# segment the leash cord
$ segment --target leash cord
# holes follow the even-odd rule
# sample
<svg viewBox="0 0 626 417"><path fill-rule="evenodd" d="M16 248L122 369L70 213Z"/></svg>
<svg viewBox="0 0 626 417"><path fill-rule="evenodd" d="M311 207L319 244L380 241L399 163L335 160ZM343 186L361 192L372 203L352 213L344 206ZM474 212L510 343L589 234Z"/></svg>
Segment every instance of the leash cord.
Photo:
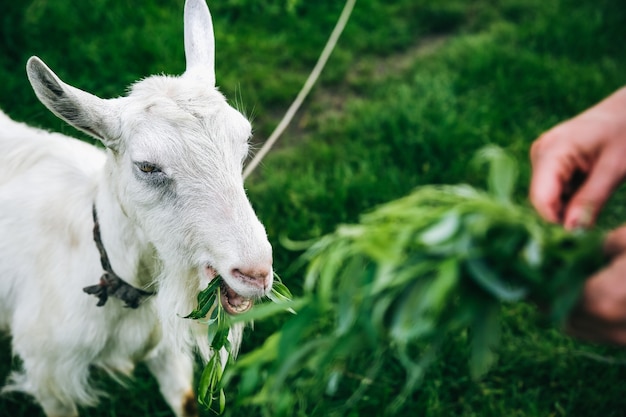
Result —
<svg viewBox="0 0 626 417"><path fill-rule="evenodd" d="M277 126L264 144L254 157L247 165L244 170L243 177L245 179L254 171L284 131L289 124L314 85L317 81L349 19L355 4L357 0L347 0L336 24L316 64L299 93Z"/></svg>

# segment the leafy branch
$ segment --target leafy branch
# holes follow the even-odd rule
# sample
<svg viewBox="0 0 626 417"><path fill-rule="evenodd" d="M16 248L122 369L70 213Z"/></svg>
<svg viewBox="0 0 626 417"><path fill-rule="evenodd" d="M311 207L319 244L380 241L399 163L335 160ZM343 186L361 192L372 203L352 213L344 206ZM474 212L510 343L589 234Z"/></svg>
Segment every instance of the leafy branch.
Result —
<svg viewBox="0 0 626 417"><path fill-rule="evenodd" d="M299 313L289 317L278 331L269 337L262 346L243 356L224 372L224 382L238 392L237 403L260 407L265 416L293 415L300 398L317 398L334 394L349 375L368 374L349 402L356 401L379 371L381 365L375 361L369 371L351 369L353 357L393 355L407 372L404 388L389 405L388 412L392 415L419 385L429 365L436 360L446 336L468 330L470 341L469 372L475 378L480 378L496 363L499 340L499 310L501 304L529 300L541 306L556 325L561 324L577 301L585 279L603 265L600 233L579 231L569 232L559 226L543 222L529 206L514 203L512 196L517 174L515 161L497 147L482 150L477 160L489 163L488 192L465 185L421 187L405 197L382 206L363 216L358 224L339 226L335 232L320 239L309 248L302 259L308 264L303 295L288 305ZM253 314L259 319L278 313L276 306L264 305Z"/></svg>
<svg viewBox="0 0 626 417"><path fill-rule="evenodd" d="M200 404L220 414L224 412L226 402L223 380L224 371L233 363L233 351L228 336L234 320L226 312L220 301L222 288L222 278L218 276L208 284L207 288L200 292L197 297L197 307L184 318L203 321L207 326L207 338L213 354L202 372L198 386L198 400ZM275 273L273 286L268 298L275 303L280 311L286 310L294 312L289 303L292 297L291 293ZM248 315L245 320L250 321L252 317ZM213 407L217 400L217 408Z"/></svg>

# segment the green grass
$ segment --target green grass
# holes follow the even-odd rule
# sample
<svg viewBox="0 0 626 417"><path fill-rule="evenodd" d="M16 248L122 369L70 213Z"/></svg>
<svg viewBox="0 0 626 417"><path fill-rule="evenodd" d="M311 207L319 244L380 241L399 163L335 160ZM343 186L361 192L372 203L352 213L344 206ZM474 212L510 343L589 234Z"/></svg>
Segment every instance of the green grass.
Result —
<svg viewBox="0 0 626 417"><path fill-rule="evenodd" d="M466 182L482 186L484 177L468 163L475 150L491 142L503 147L525 163L531 141L554 124L585 109L626 82L626 10L620 0L442 0L398 0L394 2L359 0L352 18L316 89L278 146L247 183L249 195L274 244L276 270L293 292L299 293L303 270L292 267L299 254L282 247L281 238L310 239L331 231L340 223L356 221L359 214L381 203L399 197L421 184ZM151 73L183 72L182 1L166 0L136 3L100 0L87 2L25 0L20 2L0 1L0 108L19 120L76 135L38 103L25 78L24 65L28 56L38 54L67 82L106 97L120 95L131 82ZM530 305L514 303L503 310L503 333L498 365L478 383L471 380L467 366L467 334L450 334L439 357L444 359L430 368L423 384L398 415L449 416L622 416L626 403L622 390L626 367L589 359L587 353L623 357L622 350L580 343L543 324L540 314ZM214 18L217 46L216 71L221 90L253 117L257 143L267 136L295 95L315 62L341 8L340 1L229 0L209 3ZM171 416L146 370L140 367L137 379L124 389L100 377L113 395L97 408L84 410L83 416ZM401 366L391 358L383 358L384 374L369 386L365 398L344 414L350 416L381 415L387 403L401 389L404 376ZM364 371L343 383L334 397L301 398L301 416L327 416L344 403L370 366L371 357L353 357L355 367ZM0 416L41 416L39 408L23 396L0 398ZM618 193L601 219L602 227L616 226L626 218L624 193ZM245 336L244 351L260 343L281 324L275 319L258 323ZM0 378L7 374L11 362L7 341L0 346ZM523 162L518 199L525 196L530 166ZM230 409L227 416L257 415L253 409ZM430 48L433 39L442 40Z"/></svg>

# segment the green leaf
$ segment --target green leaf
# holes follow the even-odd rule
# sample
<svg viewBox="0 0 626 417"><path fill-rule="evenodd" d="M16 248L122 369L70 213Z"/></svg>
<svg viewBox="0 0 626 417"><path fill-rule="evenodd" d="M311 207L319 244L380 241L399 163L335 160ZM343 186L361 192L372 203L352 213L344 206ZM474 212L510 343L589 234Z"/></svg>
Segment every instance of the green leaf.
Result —
<svg viewBox="0 0 626 417"><path fill-rule="evenodd" d="M221 306L217 306L211 313L211 318L208 322L212 323L207 326L207 339L210 346L212 346L213 342L216 338L216 336L220 329L219 317Z"/></svg>
<svg viewBox="0 0 626 417"><path fill-rule="evenodd" d="M457 260L453 258L449 258L442 261L439 266L435 279L427 289L425 298L428 300L431 309L433 309L438 312L446 307L446 302L449 297L450 293L457 286L459 279L459 265Z"/></svg>
<svg viewBox="0 0 626 417"><path fill-rule="evenodd" d="M477 156L477 160L481 162L487 162L490 164L488 178L489 191L501 202L510 202L512 197L518 174L517 165L516 161L509 155L500 148L496 146L487 146L478 151Z"/></svg>
<svg viewBox="0 0 626 417"><path fill-rule="evenodd" d="M224 317L221 322L218 318L218 323L216 327L216 330L211 341L211 348L217 351L225 346L229 332L230 328L229 323L225 322L226 318Z"/></svg>
<svg viewBox="0 0 626 417"><path fill-rule="evenodd" d="M250 322L258 320L263 320L273 316L287 312L294 313L310 301L306 298L300 298L292 300L273 303L267 303L256 305L250 310L241 314L239 314L230 318L231 323L246 322Z"/></svg>
<svg viewBox="0 0 626 417"><path fill-rule="evenodd" d="M427 335L436 330L439 315L446 305L446 300L457 285L459 278L458 263L455 259L451 258L442 261L436 274L428 279L422 279L418 281L411 287L407 288L407 294L397 307L390 334L394 341L403 344Z"/></svg>
<svg viewBox="0 0 626 417"><path fill-rule="evenodd" d="M454 211L452 211L445 214L441 220L421 233L420 238L421 242L426 245L437 245L452 238L454 234L458 231L460 224L460 217L458 213Z"/></svg>
<svg viewBox="0 0 626 417"><path fill-rule="evenodd" d="M289 289L283 284L278 275L274 274L274 282L270 294L268 294L268 298L274 303L282 305L285 310L293 314L296 314L295 310L291 307L286 304L292 301L293 296Z"/></svg>
<svg viewBox="0 0 626 417"><path fill-rule="evenodd" d="M209 361L205 367L201 375L198 386L198 399L199 403L205 406L210 407L212 401L211 398L212 387L211 385L214 378L215 367L218 360L218 355L214 354Z"/></svg>
<svg viewBox="0 0 626 417"><path fill-rule="evenodd" d="M223 414L225 410L226 402L225 393L223 388L220 388L219 393L219 414Z"/></svg>
<svg viewBox="0 0 626 417"><path fill-rule="evenodd" d="M473 324L471 328L472 332L471 345L471 354L469 362L470 369L470 373L473 379L479 379L494 365L497 360L498 356L496 352L500 341L499 306L494 302L483 305L477 313Z"/></svg>
<svg viewBox="0 0 626 417"><path fill-rule="evenodd" d="M325 394L330 396L334 396L337 392L341 378L343 377L343 375L340 371L336 370L333 370L335 371L332 371L329 377L326 385Z"/></svg>
<svg viewBox="0 0 626 417"><path fill-rule="evenodd" d="M276 280L273 284L270 299L275 302L286 301L292 300L293 296L287 287L281 282L276 282Z"/></svg>
<svg viewBox="0 0 626 417"><path fill-rule="evenodd" d="M185 318L193 319L198 320L206 317L210 310L214 305L216 301L217 297L216 292L219 288L221 284L221 278L218 276L211 281L208 285L206 289L200 292L197 297L197 308L192 311L191 313L184 317Z"/></svg>
<svg viewBox="0 0 626 417"><path fill-rule="evenodd" d="M198 392L199 403L211 410L213 403L215 399L215 393L221 388L218 388L222 370L221 363L219 359L219 355L214 355L203 372L200 383L203 390Z"/></svg>
<svg viewBox="0 0 626 417"><path fill-rule="evenodd" d="M279 342L282 337L281 332L277 332L270 335L261 346L248 353L240 356L234 364L234 367L238 369L246 369L265 362L277 360L277 355Z"/></svg>
<svg viewBox="0 0 626 417"><path fill-rule="evenodd" d="M259 364L253 363L248 366L242 368L241 373L241 379L238 387L240 392L242 396L251 396L254 392L258 390L258 386L261 381L260 374L260 368Z"/></svg>
<svg viewBox="0 0 626 417"><path fill-rule="evenodd" d="M466 263L471 277L484 289L499 299L499 300L511 302L521 300L528 292L528 288L521 286L515 286L501 278L489 268L483 259L468 259Z"/></svg>
<svg viewBox="0 0 626 417"><path fill-rule="evenodd" d="M526 261L531 267L536 268L540 267L542 263L542 251L541 245L537 239L531 238L527 243L523 251L523 256Z"/></svg>
<svg viewBox="0 0 626 417"><path fill-rule="evenodd" d="M407 344L411 340L429 335L435 328L435 316L427 314L429 302L426 295L429 282L425 281L415 282L415 283L406 290L406 294L401 302L395 307L394 315L389 332L391 339L401 344Z"/></svg>

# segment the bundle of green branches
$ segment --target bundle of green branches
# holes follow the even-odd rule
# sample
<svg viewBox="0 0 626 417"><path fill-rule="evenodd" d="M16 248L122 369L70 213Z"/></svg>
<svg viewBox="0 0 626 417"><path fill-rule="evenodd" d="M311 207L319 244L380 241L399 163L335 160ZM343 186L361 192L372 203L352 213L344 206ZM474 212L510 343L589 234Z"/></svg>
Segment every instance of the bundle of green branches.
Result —
<svg viewBox="0 0 626 417"><path fill-rule="evenodd" d="M403 366L407 376L403 391L389 405L391 413L417 388L429 364L437 359L440 347L447 335L468 330L470 342L469 372L477 379L494 364L498 342L500 304L528 300L538 304L557 325L563 322L579 297L585 279L602 266L601 234L581 231L570 232L541 220L530 207L512 201L516 175L515 161L498 148L491 147L480 152L480 159L490 163L488 192L465 185L421 187L406 197L386 204L363 216L358 224L341 226L312 245L303 257L308 264L303 296L285 304L296 310L297 314L289 316L280 330L268 338L262 346L240 358L225 374L224 382L229 384L227 391L238 392L237 402L260 406L265 415L293 415L299 396L304 395L311 399L334 393L345 375L358 374L374 380L380 370L381 361L374 361L368 370L351 369L351 358L368 355L373 358L394 355ZM239 319L261 318L279 313L286 305L263 305ZM363 394L364 383L347 403Z"/></svg>

